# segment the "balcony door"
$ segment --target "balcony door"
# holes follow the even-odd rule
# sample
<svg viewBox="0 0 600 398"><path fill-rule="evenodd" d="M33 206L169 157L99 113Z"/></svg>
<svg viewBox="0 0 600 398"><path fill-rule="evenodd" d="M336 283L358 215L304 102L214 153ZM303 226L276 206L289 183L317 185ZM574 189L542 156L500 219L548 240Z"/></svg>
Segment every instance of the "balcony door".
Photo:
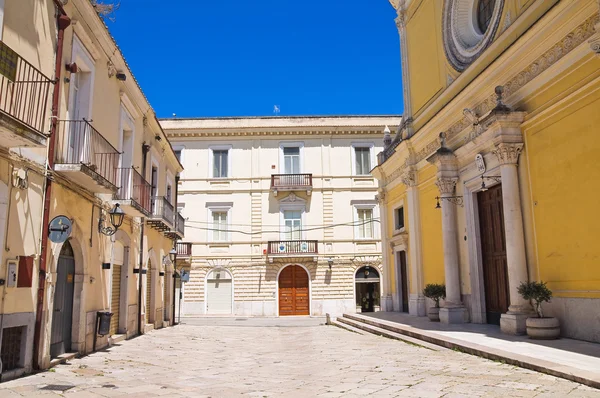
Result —
<svg viewBox="0 0 600 398"><path fill-rule="evenodd" d="M284 174L301 174L300 167L300 147L283 147L284 167Z"/></svg>
<svg viewBox="0 0 600 398"><path fill-rule="evenodd" d="M298 210L286 210L282 213L284 213L284 240L289 241L298 240L302 240L302 211Z"/></svg>

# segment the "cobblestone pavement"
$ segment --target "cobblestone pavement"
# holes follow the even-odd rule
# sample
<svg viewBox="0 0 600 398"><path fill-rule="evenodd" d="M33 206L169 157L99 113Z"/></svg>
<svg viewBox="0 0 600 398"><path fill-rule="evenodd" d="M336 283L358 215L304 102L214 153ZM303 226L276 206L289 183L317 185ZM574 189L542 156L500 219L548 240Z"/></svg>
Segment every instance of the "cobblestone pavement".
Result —
<svg viewBox="0 0 600 398"><path fill-rule="evenodd" d="M271 323L254 320L203 320L161 330L124 342L108 350L75 360L46 372L0 384L0 397L8 398L24 396L111 397L125 396L132 397L225 397L245 395L255 397L351 397L355 396L396 397L600 397L600 391L558 378L449 350L435 351L372 335L360 335L330 326L318 325L322 320L310 322L303 320Z"/></svg>

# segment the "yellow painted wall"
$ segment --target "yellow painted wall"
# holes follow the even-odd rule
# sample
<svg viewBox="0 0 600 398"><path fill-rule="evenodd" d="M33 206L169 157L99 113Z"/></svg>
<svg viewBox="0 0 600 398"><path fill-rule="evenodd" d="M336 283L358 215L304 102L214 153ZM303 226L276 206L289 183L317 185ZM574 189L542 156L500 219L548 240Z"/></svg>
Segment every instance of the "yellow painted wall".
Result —
<svg viewBox="0 0 600 398"><path fill-rule="evenodd" d="M435 209L435 197L439 195L438 187L431 182L419 187L420 223L421 221L421 239L423 270L423 279L425 284L432 283L444 283L445 279L443 256L441 213L439 209Z"/></svg>
<svg viewBox="0 0 600 398"><path fill-rule="evenodd" d="M389 238L393 238L395 229L395 210L401 202L403 200L404 200L403 204L405 213L405 232L408 232L407 214L406 211L407 207L406 194L406 185L400 184L387 192L388 202L386 203L387 209L387 229L386 233ZM396 294L397 287L396 278L397 280L396 269L396 258L394 252L388 244L383 250L388 250L388 265L387 274L391 281L391 292ZM410 267L407 267L407 271L409 275L407 275L408 281L410 281Z"/></svg>
<svg viewBox="0 0 600 398"><path fill-rule="evenodd" d="M582 297L600 297L600 226L597 215L600 193L600 168L597 161L600 150L600 140L597 135L600 122L600 88L597 84L593 94L570 106L541 125L525 132L527 149L529 156L530 172L535 228L538 246L539 274L540 279L547 282L557 296Z"/></svg>

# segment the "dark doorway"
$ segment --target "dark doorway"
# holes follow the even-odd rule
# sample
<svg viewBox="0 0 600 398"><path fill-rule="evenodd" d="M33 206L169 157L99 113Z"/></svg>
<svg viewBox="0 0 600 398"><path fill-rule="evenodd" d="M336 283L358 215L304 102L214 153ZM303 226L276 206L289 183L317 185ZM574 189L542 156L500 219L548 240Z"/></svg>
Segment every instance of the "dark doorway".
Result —
<svg viewBox="0 0 600 398"><path fill-rule="evenodd" d="M401 251L397 253L397 269L398 287L400 295L401 301L401 312L408 313L409 311L409 304L408 281L407 266L406 255L406 251Z"/></svg>
<svg viewBox="0 0 600 398"><path fill-rule="evenodd" d="M373 312L380 309L380 278L377 270L369 266L365 266L358 270L355 277L355 291L357 312L360 308L360 312Z"/></svg>
<svg viewBox="0 0 600 398"><path fill-rule="evenodd" d="M502 190L501 185L496 185L488 190L478 193L478 201L483 271L487 323L499 325L501 314L507 312L510 304L509 299L508 277L503 209Z"/></svg>
<svg viewBox="0 0 600 398"><path fill-rule="evenodd" d="M72 247L67 240L62 247L57 266L57 279L55 287L51 335L51 342L50 353L53 358L65 353L71 351L72 337L73 301L74 293L75 271L75 265Z"/></svg>

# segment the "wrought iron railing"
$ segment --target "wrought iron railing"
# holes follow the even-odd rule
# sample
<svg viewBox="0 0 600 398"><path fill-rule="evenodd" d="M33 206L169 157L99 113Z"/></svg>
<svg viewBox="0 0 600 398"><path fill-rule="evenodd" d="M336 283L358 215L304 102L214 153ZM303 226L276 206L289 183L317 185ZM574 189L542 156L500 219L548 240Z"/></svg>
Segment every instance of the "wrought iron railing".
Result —
<svg viewBox="0 0 600 398"><path fill-rule="evenodd" d="M182 235L184 235L185 231L185 220L181 214L182 213L177 213L175 217L175 225L176 231Z"/></svg>
<svg viewBox="0 0 600 398"><path fill-rule="evenodd" d="M308 188L312 187L312 174L273 174L271 177L271 189L297 188Z"/></svg>
<svg viewBox="0 0 600 398"><path fill-rule="evenodd" d="M57 134L56 153L55 164L81 164L86 166L114 186L118 186L118 169L120 154L87 120L62 120L58 122L59 124L59 133Z"/></svg>
<svg viewBox="0 0 600 398"><path fill-rule="evenodd" d="M394 154L395 152L396 147L400 144L401 140L399 137L395 137L394 140L392 140L391 144L378 154L378 164L380 165L382 164Z"/></svg>
<svg viewBox="0 0 600 398"><path fill-rule="evenodd" d="M290 241L269 241L268 245L267 254L318 254L318 241L314 240L292 240Z"/></svg>
<svg viewBox="0 0 600 398"><path fill-rule="evenodd" d="M152 214L153 218L160 218L169 224L173 225L175 221L174 218L174 208L167 198L163 196L156 196L152 198Z"/></svg>
<svg viewBox="0 0 600 398"><path fill-rule="evenodd" d="M138 171L131 167L127 168L122 168L118 169L120 177L120 184L116 196L117 199L122 200L131 200L137 203L142 208L148 212L151 212L151 184L145 180L145 179Z"/></svg>
<svg viewBox="0 0 600 398"><path fill-rule="evenodd" d="M50 89L54 82L5 44L0 41L0 110L16 119L38 133L43 134L47 132L47 124L50 119L46 112L48 108Z"/></svg>
<svg viewBox="0 0 600 398"><path fill-rule="evenodd" d="M178 242L176 246L177 256L180 257L187 257L191 256L192 250L192 243L186 242Z"/></svg>

